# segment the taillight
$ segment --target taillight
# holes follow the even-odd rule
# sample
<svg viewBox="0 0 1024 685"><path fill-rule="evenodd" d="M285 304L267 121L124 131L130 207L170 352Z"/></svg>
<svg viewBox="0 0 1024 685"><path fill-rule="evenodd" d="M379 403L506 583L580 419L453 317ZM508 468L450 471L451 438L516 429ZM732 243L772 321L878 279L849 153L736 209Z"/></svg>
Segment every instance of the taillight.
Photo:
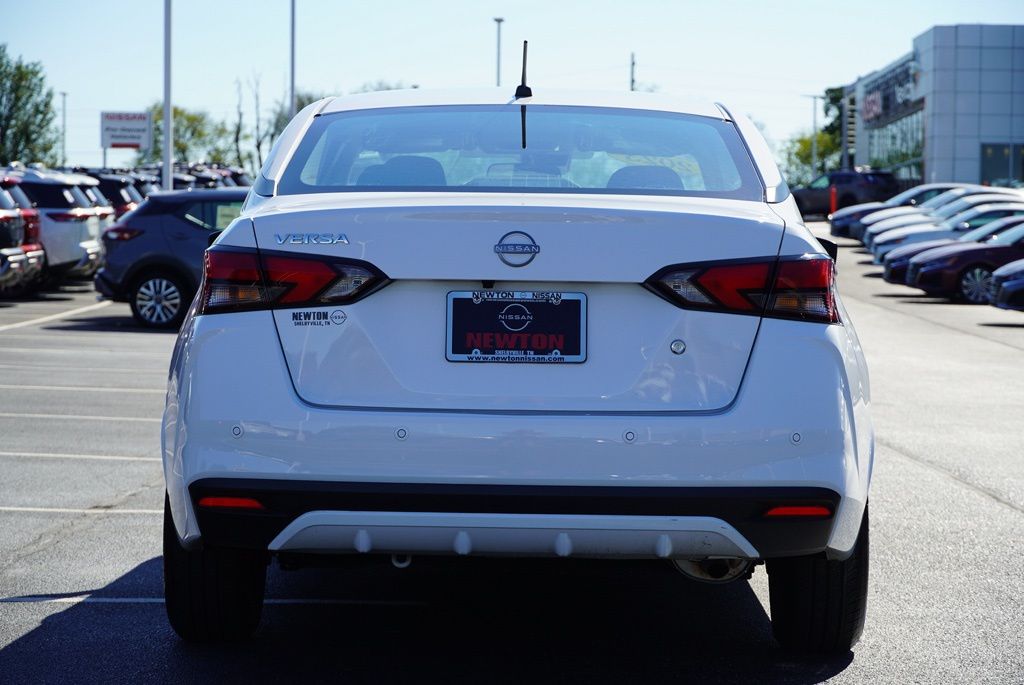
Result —
<svg viewBox="0 0 1024 685"><path fill-rule="evenodd" d="M208 314L232 311L346 304L357 300L387 283L387 277L372 265L358 260L316 258L284 253L271 253L217 247L206 250L203 283L198 313Z"/></svg>
<svg viewBox="0 0 1024 685"><path fill-rule="evenodd" d="M126 226L115 225L105 231L103 235L104 239L110 241L125 241L130 240L142 234L142 230L130 228Z"/></svg>
<svg viewBox="0 0 1024 685"><path fill-rule="evenodd" d="M235 509L264 510L265 508L261 502L253 498L245 497L221 496L206 496L199 499L198 506L202 508L222 508Z"/></svg>
<svg viewBox="0 0 1024 685"><path fill-rule="evenodd" d="M46 215L51 219L60 222L77 222L86 221L89 217L94 215L91 211L79 210L72 210L65 212L50 212Z"/></svg>
<svg viewBox="0 0 1024 685"><path fill-rule="evenodd" d="M39 243L39 225L40 221L38 211L34 209L22 209L21 211L25 227L25 233L24 244L29 245Z"/></svg>
<svg viewBox="0 0 1024 685"><path fill-rule="evenodd" d="M764 517L771 518L786 517L802 517L825 518L833 516L830 508L820 505L793 505L791 506L775 506L765 512Z"/></svg>
<svg viewBox="0 0 1024 685"><path fill-rule="evenodd" d="M670 266L651 277L646 283L676 305L684 308L828 323L839 323L834 294L834 263L827 256L816 255L772 259L758 259Z"/></svg>

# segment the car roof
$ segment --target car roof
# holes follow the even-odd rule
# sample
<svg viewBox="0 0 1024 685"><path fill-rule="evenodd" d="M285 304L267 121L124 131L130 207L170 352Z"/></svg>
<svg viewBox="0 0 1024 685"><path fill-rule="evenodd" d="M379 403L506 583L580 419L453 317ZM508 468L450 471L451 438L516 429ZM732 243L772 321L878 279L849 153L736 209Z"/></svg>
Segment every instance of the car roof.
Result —
<svg viewBox="0 0 1024 685"><path fill-rule="evenodd" d="M163 202L174 202L189 199L244 199L249 188L233 187L224 187L222 188L197 188L167 191L156 191L150 194L147 199Z"/></svg>
<svg viewBox="0 0 1024 685"><path fill-rule="evenodd" d="M721 107L707 100L661 94L624 91L596 91L535 88L532 97L513 100L513 87L493 88L420 90L416 89L392 90L333 97L318 112L324 114L363 109L424 106L465 105L554 105L622 108L674 112L724 119L730 118Z"/></svg>
<svg viewBox="0 0 1024 685"><path fill-rule="evenodd" d="M61 185L98 185L98 181L88 176L52 170L29 168L24 169L16 168L5 171L7 175L25 182Z"/></svg>

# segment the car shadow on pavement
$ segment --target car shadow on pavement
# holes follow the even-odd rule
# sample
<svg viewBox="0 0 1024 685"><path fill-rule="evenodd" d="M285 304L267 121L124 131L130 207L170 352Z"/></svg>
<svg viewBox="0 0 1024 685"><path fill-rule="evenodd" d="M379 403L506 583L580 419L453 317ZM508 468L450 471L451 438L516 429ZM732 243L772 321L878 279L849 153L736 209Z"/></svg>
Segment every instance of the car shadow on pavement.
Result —
<svg viewBox="0 0 1024 685"><path fill-rule="evenodd" d="M1020 323L992 322L985 322L979 323L980 326L998 328L1024 328L1024 320Z"/></svg>
<svg viewBox="0 0 1024 685"><path fill-rule="evenodd" d="M13 682L137 682L227 681L335 682L654 682L819 683L844 670L853 660L852 652L832 660L795 658L780 650L772 640L769 620L748 582L708 586L685 579L665 563L416 559L410 569L398 570L382 559L360 560L345 569L315 567L285 573L273 566L268 578L268 598L260 630L251 642L217 646L183 644L171 631L161 603L161 558L153 558L90 596L90 600L44 617L38 626L0 651L0 670Z"/></svg>
<svg viewBox="0 0 1024 685"><path fill-rule="evenodd" d="M130 316L83 316L72 319L67 319L44 326L44 330L83 332L115 332L153 334L177 334L178 330L148 328L139 324Z"/></svg>

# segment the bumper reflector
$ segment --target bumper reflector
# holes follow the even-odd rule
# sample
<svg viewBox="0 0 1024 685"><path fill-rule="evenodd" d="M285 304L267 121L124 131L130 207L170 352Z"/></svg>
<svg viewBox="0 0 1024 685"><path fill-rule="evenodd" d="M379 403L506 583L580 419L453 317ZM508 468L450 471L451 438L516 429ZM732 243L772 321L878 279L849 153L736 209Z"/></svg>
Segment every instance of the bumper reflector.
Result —
<svg viewBox="0 0 1024 685"><path fill-rule="evenodd" d="M773 507L765 512L764 516L769 518L782 517L831 517L832 511L827 507L819 505L810 505L808 506L779 506Z"/></svg>
<svg viewBox="0 0 1024 685"><path fill-rule="evenodd" d="M198 506L204 508L226 508L256 510L262 510L266 508L256 499L244 497L221 497L207 496L199 499Z"/></svg>

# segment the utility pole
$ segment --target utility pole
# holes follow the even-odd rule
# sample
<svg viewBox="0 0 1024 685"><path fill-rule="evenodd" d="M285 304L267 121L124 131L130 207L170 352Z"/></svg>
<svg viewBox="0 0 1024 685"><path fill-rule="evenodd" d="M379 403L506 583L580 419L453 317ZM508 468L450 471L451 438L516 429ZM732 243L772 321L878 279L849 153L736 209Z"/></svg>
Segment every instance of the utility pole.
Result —
<svg viewBox="0 0 1024 685"><path fill-rule="evenodd" d="M61 167L66 166L67 162L66 155L66 103L67 91L61 91L60 93L62 100L62 109L61 114L62 118L61 137Z"/></svg>
<svg viewBox="0 0 1024 685"><path fill-rule="evenodd" d="M171 0L164 0L164 84L163 103L164 107L163 118L163 160L162 183L164 190L173 190L173 123L171 97Z"/></svg>
<svg viewBox="0 0 1024 685"><path fill-rule="evenodd" d="M636 66L635 53L631 52L630 59L630 91L636 91L635 73Z"/></svg>
<svg viewBox="0 0 1024 685"><path fill-rule="evenodd" d="M295 0L291 0L290 7L291 7L290 40L290 93L289 98L290 116L295 117L297 106L295 88Z"/></svg>
<svg viewBox="0 0 1024 685"><path fill-rule="evenodd" d="M493 18L497 28L497 47L496 70L496 84L499 88L501 85L501 25L504 20L501 16Z"/></svg>
<svg viewBox="0 0 1024 685"><path fill-rule="evenodd" d="M817 124L818 100L822 100L824 96L818 95L804 95L803 97L812 99L812 133L811 137L812 159L812 167L814 175L819 173L818 164L817 142L818 128Z"/></svg>

